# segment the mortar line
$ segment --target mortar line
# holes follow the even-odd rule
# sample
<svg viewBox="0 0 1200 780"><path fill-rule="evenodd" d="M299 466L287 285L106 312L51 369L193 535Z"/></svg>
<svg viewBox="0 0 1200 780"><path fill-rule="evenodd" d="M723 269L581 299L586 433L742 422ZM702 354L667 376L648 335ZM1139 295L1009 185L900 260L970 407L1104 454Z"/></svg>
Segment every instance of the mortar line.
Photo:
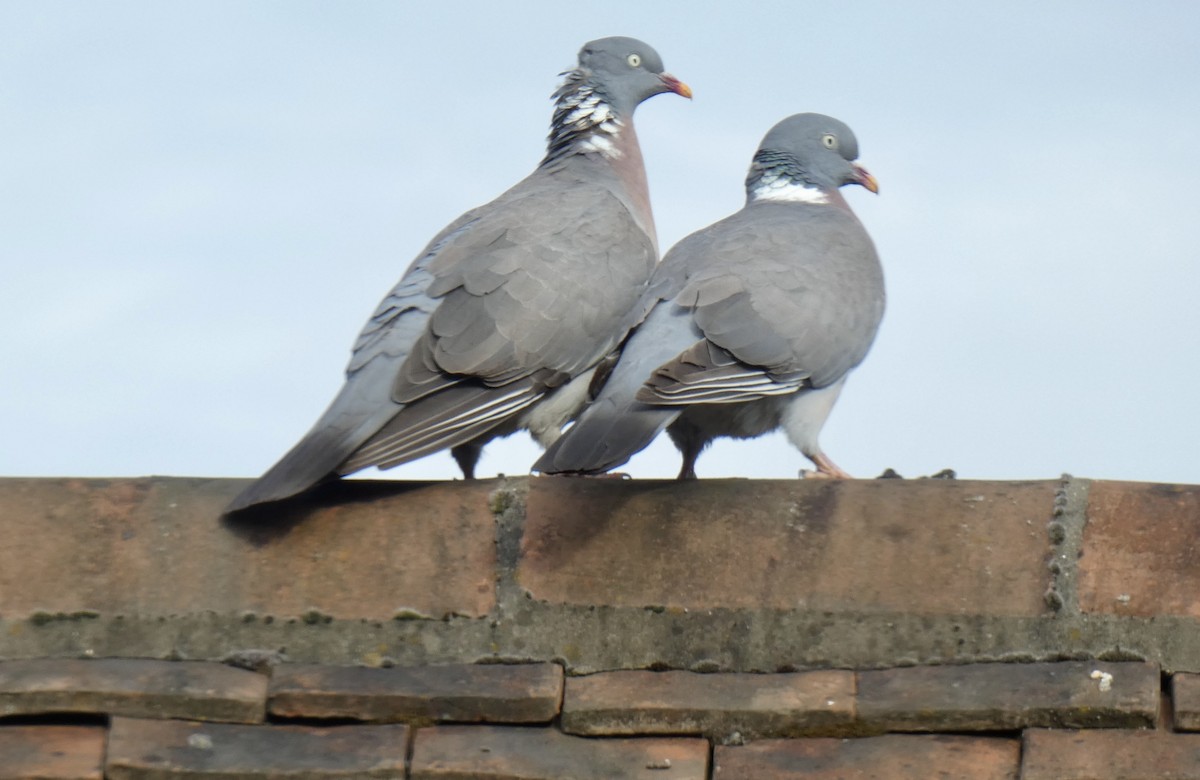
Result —
<svg viewBox="0 0 1200 780"><path fill-rule="evenodd" d="M493 584L495 591L495 606L489 617L493 648L499 648L502 656L507 648L508 627L503 624L512 618L518 607L523 594L517 582L516 573L521 551L529 489L529 477L507 478L489 495L489 502L495 521L495 545L496 554Z"/></svg>
<svg viewBox="0 0 1200 780"><path fill-rule="evenodd" d="M1083 536L1087 520L1088 497L1091 480L1076 478L1064 473L1059 489L1056 491L1052 517L1046 528L1051 545L1051 558L1047 562L1050 572L1050 587L1047 593L1048 603L1057 600L1058 606L1056 612L1061 619L1076 619L1081 617L1079 601L1079 560L1083 550Z"/></svg>

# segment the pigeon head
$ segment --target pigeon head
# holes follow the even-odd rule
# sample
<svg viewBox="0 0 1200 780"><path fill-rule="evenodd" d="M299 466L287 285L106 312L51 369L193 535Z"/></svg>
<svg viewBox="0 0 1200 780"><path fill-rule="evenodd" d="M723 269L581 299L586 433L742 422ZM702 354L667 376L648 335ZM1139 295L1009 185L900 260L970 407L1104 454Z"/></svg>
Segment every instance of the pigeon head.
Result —
<svg viewBox="0 0 1200 780"><path fill-rule="evenodd" d="M654 95L671 92L690 98L691 90L686 84L664 72L661 58L655 50L643 42L628 37L609 37L587 43L580 49L577 67L564 73L564 81L554 94L555 107L544 165L554 164L571 155L597 153L610 158L621 157L618 141L622 128L629 120L638 104Z"/></svg>
<svg viewBox="0 0 1200 780"><path fill-rule="evenodd" d="M790 116L776 124L765 136L753 160L746 183L748 197L751 201L766 200L817 203L829 202L828 193L848 184L859 184L874 193L878 193L878 185L874 177L862 166L857 163L858 149L857 139L847 125L830 117L813 113L804 113Z"/></svg>
<svg viewBox="0 0 1200 780"><path fill-rule="evenodd" d="M584 44L579 53L577 73L605 98L618 113L628 115L638 104L655 95L671 91L689 99L692 94L689 86L664 71L662 59L652 47L636 39L618 36L599 39Z"/></svg>

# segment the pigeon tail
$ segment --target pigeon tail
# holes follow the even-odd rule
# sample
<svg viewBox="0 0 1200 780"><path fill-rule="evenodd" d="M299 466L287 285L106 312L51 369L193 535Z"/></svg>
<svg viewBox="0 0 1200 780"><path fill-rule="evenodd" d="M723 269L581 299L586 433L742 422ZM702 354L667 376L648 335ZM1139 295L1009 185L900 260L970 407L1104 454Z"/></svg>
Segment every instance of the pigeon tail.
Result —
<svg viewBox="0 0 1200 780"><path fill-rule="evenodd" d="M336 468L353 450L353 446L347 443L341 432L334 429L319 430L315 429L294 446L283 458L233 500L224 511L226 515L240 512L253 506L290 498L337 476Z"/></svg>
<svg viewBox="0 0 1200 780"><path fill-rule="evenodd" d="M633 401L632 394L627 394L628 406L620 407L614 399L608 398L589 408L571 428L550 447L533 466L533 470L546 474L601 474L621 466L647 445L680 414L680 409L653 407Z"/></svg>
<svg viewBox="0 0 1200 780"><path fill-rule="evenodd" d="M402 408L385 396L389 385L379 379L390 375L394 370L392 361L377 358L352 375L325 412L302 439L261 477L235 498L225 510L225 514L239 512L255 505L286 499L337 476L339 466Z"/></svg>
<svg viewBox="0 0 1200 780"><path fill-rule="evenodd" d="M587 474L603 473L621 465L646 446L683 411L683 407L655 406L639 402L636 397L653 370L685 349L698 337L688 312L670 304L659 303L625 345L615 368L595 401L585 410L576 423L554 442L532 468L544 474L566 473Z"/></svg>

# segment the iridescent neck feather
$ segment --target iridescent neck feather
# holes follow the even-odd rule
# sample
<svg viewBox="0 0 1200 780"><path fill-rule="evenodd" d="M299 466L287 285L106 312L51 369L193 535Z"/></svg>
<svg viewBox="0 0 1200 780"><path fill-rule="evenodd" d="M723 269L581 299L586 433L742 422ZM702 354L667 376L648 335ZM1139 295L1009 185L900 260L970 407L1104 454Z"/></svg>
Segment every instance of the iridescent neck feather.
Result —
<svg viewBox="0 0 1200 780"><path fill-rule="evenodd" d="M559 162L573 155L597 154L608 159L620 158L623 153L618 144L620 134L625 125L602 90L589 80L587 71L577 69L563 73L565 80L554 94L555 104L543 167Z"/></svg>
<svg viewBox="0 0 1200 780"><path fill-rule="evenodd" d="M752 202L767 201L818 204L830 203L830 195L808 175L793 156L782 152L761 149L755 156L746 181L747 199Z"/></svg>

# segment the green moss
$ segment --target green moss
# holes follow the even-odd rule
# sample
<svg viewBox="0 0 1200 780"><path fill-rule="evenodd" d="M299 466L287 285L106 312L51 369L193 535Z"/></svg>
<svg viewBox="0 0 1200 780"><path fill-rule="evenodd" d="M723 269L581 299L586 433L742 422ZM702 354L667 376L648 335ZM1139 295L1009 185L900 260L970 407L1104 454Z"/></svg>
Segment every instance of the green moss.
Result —
<svg viewBox="0 0 1200 780"><path fill-rule="evenodd" d="M42 626L53 622L90 620L100 618L100 613L93 610L79 610L72 612L57 612L53 613L46 611L37 611L31 614L29 619L32 624L36 626Z"/></svg>
<svg viewBox="0 0 1200 780"><path fill-rule="evenodd" d="M323 613L315 609L310 609L301 616L302 621L308 625L328 624L332 622L332 616Z"/></svg>
<svg viewBox="0 0 1200 780"><path fill-rule="evenodd" d="M489 505L490 511L494 514L501 514L508 510L513 504L513 495L510 490L502 489L498 489L491 494L489 498Z"/></svg>

